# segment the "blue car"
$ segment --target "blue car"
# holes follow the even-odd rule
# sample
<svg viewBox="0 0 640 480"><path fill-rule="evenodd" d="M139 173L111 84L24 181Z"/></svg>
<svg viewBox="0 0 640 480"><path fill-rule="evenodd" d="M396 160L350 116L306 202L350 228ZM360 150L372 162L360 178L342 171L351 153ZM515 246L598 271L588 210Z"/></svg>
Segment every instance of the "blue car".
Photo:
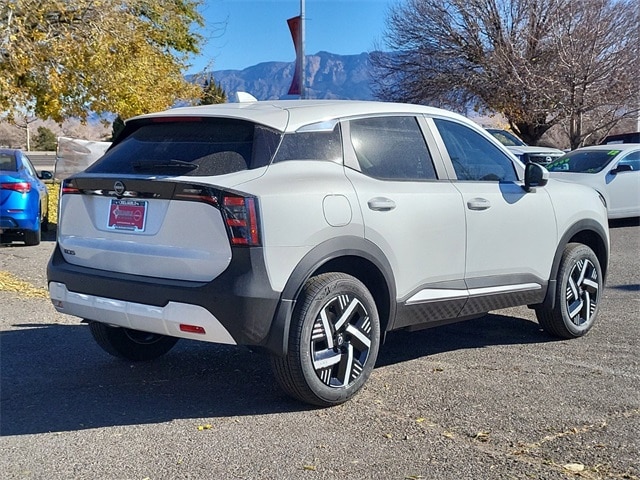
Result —
<svg viewBox="0 0 640 480"><path fill-rule="evenodd" d="M15 240L22 241L27 245L39 245L41 238L41 231L48 229L48 191L41 179L48 179L53 178L51 172L45 171L39 174L33 166L30 160L22 151L13 149L0 149L0 237L2 243L7 243Z"/></svg>

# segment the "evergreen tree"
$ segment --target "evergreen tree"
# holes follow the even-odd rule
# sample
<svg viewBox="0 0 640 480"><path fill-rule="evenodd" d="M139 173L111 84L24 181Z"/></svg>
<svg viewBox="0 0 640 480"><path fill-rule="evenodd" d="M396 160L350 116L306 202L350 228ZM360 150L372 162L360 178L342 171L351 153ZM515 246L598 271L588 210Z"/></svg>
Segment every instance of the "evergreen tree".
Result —
<svg viewBox="0 0 640 480"><path fill-rule="evenodd" d="M37 134L34 138L31 148L35 151L55 151L57 144L57 137L53 131L46 127L40 126L37 130Z"/></svg>
<svg viewBox="0 0 640 480"><path fill-rule="evenodd" d="M200 103L202 105L207 105L225 103L227 102L227 97L226 93L222 87L216 83L212 77L209 79L205 80L202 88L203 92L202 97Z"/></svg>
<svg viewBox="0 0 640 480"><path fill-rule="evenodd" d="M115 119L112 126L112 134L111 141L115 140L119 134L123 131L125 127L125 123L121 116L119 114Z"/></svg>

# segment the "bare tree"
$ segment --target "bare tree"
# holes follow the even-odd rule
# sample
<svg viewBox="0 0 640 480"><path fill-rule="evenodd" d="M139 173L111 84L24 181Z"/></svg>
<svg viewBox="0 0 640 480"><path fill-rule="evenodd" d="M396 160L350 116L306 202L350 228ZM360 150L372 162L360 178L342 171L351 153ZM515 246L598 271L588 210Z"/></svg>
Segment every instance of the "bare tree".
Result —
<svg viewBox="0 0 640 480"><path fill-rule="evenodd" d="M385 47L393 53L373 54L373 63L377 67L374 90L378 97L388 100L426 103L462 110L492 111L503 114L512 128L527 142L535 144L548 129L557 124L574 125L567 128L572 148L591 136L638 112L638 3L634 0L408 0L390 9ZM585 117L599 117L599 122L585 122Z"/></svg>
<svg viewBox="0 0 640 480"><path fill-rule="evenodd" d="M617 125L631 118L637 118L640 112L640 84L638 78L640 67L640 9L637 2L613 2L609 0L586 0L578 3L570 2L564 15L555 20L556 30L562 33L553 38L556 54L553 93L561 98L557 110L561 112L561 123L573 149L586 143L593 143L605 136Z"/></svg>

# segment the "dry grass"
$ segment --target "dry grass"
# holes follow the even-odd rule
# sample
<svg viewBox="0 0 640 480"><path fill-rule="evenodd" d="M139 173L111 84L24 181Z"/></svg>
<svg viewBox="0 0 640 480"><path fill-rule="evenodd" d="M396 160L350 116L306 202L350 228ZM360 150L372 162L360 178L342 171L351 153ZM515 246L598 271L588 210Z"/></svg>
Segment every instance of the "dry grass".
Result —
<svg viewBox="0 0 640 480"><path fill-rule="evenodd" d="M53 182L51 183L47 183L47 187L49 196L48 198L49 206L49 215L48 219L51 226L57 225L58 203L60 187L60 182Z"/></svg>
<svg viewBox="0 0 640 480"><path fill-rule="evenodd" d="M49 296L47 289L37 287L28 282L21 280L12 274L6 271L0 271L0 291L11 292L17 293L20 297L27 298L48 298Z"/></svg>

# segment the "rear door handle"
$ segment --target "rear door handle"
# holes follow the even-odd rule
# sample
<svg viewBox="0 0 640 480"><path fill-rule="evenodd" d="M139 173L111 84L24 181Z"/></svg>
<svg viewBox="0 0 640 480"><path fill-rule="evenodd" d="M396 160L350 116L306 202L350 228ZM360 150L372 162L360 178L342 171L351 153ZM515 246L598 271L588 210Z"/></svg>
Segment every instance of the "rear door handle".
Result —
<svg viewBox="0 0 640 480"><path fill-rule="evenodd" d="M371 210L378 211L389 211L395 209L396 205L394 201L388 198L382 197L376 197L368 200L368 205Z"/></svg>
<svg viewBox="0 0 640 480"><path fill-rule="evenodd" d="M486 199L482 198L473 198L473 199L468 200L467 205L470 210L479 211L486 210L490 208L491 206L490 202Z"/></svg>

